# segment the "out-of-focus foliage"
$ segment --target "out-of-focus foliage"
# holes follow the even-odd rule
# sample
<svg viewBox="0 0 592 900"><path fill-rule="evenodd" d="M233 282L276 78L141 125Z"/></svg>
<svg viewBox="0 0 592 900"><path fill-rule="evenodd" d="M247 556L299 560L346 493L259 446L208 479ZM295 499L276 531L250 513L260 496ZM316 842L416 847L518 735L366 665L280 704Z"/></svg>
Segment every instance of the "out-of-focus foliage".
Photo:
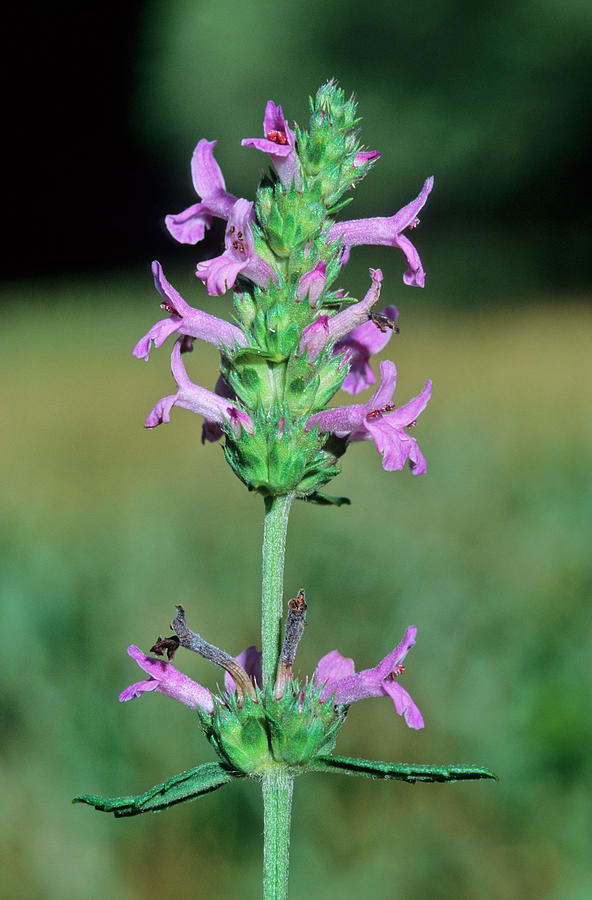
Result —
<svg viewBox="0 0 592 900"><path fill-rule="evenodd" d="M430 471L420 478L384 472L372 444L351 447L335 489L352 498L352 506L335 510L296 504L290 527L286 587L289 596L305 586L310 620L296 660L303 674L311 671L321 655L335 646L363 667L372 665L397 643L407 625L417 624L419 634L404 681L427 719L424 732L407 730L386 700L354 705L338 740L337 753L400 761L487 764L502 776L498 784L404 786L311 775L296 782L291 885L293 898L451 898L581 900L592 892L588 845L590 764L589 634L591 481L589 401L581 387L591 375L586 346L591 318L567 300L548 306L514 306L501 312L451 312L445 305L429 313L388 273L382 297L401 307L401 332L388 347L399 368L401 396L412 396L431 375L435 393L417 428ZM141 791L171 774L214 758L191 710L157 695L118 705L117 693L139 675L124 649L132 641L147 649L182 602L194 629L234 653L257 640L262 502L231 477L218 446L199 444L200 423L194 415L175 409L170 425L149 433L142 430L143 416L171 384L166 349L154 353L148 365L133 359L128 350L153 321L157 304L147 277L145 285L133 281L48 287L12 286L0 341L3 384L2 505L0 575L3 633L2 842L7 859L0 896L52 900L221 897L259 896L261 829L260 791L248 781L158 815L118 821L68 802L81 790L109 795ZM186 361L191 376L198 383L212 384L216 354L202 345ZM220 678L203 660L177 657L178 666L212 688ZM203 291L195 286L187 301L203 306ZM226 301L216 298L206 308L220 313Z"/></svg>
<svg viewBox="0 0 592 900"><path fill-rule="evenodd" d="M218 139L217 155L233 192L250 198L263 158L255 151L240 147L240 137L259 136L265 100L280 102L288 118L305 124L309 114L306 99L327 77L335 77L359 98L364 141L384 154L347 215L390 214L416 195L426 175L435 174L437 185L422 218L431 225L416 234L428 261L429 282L457 299L471 300L518 291L533 293L550 285L583 286L590 271L584 222L587 210L575 200L589 154L591 116L588 95L592 22L588 4L580 0L509 0L473 4L459 0L408 3L378 0L368 7L350 0L273 4L267 0L204 2L176 0L146 5L135 117L139 132L178 172L179 193L170 203L186 204L191 195L187 162L197 138Z"/></svg>

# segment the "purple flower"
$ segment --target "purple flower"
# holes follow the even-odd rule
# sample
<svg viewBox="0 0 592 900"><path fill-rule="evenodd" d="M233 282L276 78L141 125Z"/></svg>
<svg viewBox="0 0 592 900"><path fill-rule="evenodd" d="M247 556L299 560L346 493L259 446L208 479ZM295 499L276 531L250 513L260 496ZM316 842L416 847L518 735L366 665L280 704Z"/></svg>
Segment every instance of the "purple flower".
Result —
<svg viewBox="0 0 592 900"><path fill-rule="evenodd" d="M169 421L172 407L179 406L203 416L206 421L223 426L230 426L238 438L242 427L252 435L255 428L250 416L224 398L206 389L192 383L188 377L181 358L181 341L176 341L171 358L171 368L179 389L176 394L165 397L158 402L145 420L145 427L150 428Z"/></svg>
<svg viewBox="0 0 592 900"><path fill-rule="evenodd" d="M359 168L366 164L366 163L376 161L380 156L380 152L376 151L362 151L357 153L354 159L352 164L354 168Z"/></svg>
<svg viewBox="0 0 592 900"><path fill-rule="evenodd" d="M189 306L164 276L160 262L154 261L152 265L155 286L163 299L161 307L170 314L169 318L158 321L136 345L133 352L136 357L148 360L151 342L158 349L170 335L175 333L193 338L198 338L215 345L220 349L227 348L232 349L236 346L244 347L248 346L248 340L242 331L234 325L214 316Z"/></svg>
<svg viewBox="0 0 592 900"><path fill-rule="evenodd" d="M206 285L209 295L221 295L234 285L236 278L240 274L261 286L267 286L273 274L271 267L255 252L254 241L250 222L252 218L253 203L241 198L233 206L229 216L225 237L225 252L218 257L198 263L196 274Z"/></svg>
<svg viewBox="0 0 592 900"><path fill-rule="evenodd" d="M221 439L223 435L222 429L216 422L204 419L202 430L201 441L204 445L206 441L215 442ZM236 394L229 386L221 374L217 380L214 390L214 393L219 396L233 401L237 400Z"/></svg>
<svg viewBox="0 0 592 900"><path fill-rule="evenodd" d="M131 644L127 652L150 677L146 680L134 683L121 692L118 699L122 702L139 697L146 692L156 691L181 702L193 708L200 707L210 713L213 711L214 706L211 692L194 681L176 669L172 664L161 659L147 656L135 646Z"/></svg>
<svg viewBox="0 0 592 900"><path fill-rule="evenodd" d="M356 701L373 697L390 696L399 715L403 715L408 726L415 729L424 728L424 721L420 711L410 696L395 679L405 670L402 663L411 647L414 646L417 631L416 627L409 627L406 631L403 641L374 668L355 673L354 660L343 657L336 649L325 655L318 663L314 677L316 683L323 686L320 698L322 702L333 696L335 704L350 704Z"/></svg>
<svg viewBox="0 0 592 900"><path fill-rule="evenodd" d="M346 249L344 257L345 262L349 255L349 247L360 245L384 245L399 247L405 254L409 267L402 278L407 285L424 287L425 281L425 274L417 251L409 239L402 233L405 228L414 228L420 223L416 216L425 203L429 194L433 187L434 179L431 177L426 180L419 196L391 217L380 217L335 223L328 232L327 242L332 243L341 238Z"/></svg>
<svg viewBox="0 0 592 900"><path fill-rule="evenodd" d="M333 353L337 354L346 353L346 358L350 368L349 372L341 387L347 392L354 395L364 390L377 381L369 361L371 356L384 348L390 339L393 330L387 326L382 331L371 319L354 329L341 340L335 344ZM395 323L398 316L398 312L395 306L388 306L382 311L381 316Z"/></svg>
<svg viewBox="0 0 592 900"><path fill-rule="evenodd" d="M284 117L281 106L277 106L270 99L266 106L263 127L265 138L249 138L241 140L242 145L254 147L268 154L284 187L290 188L293 183L298 190L302 185L297 155L295 149L295 138Z"/></svg>
<svg viewBox="0 0 592 900"><path fill-rule="evenodd" d="M366 405L359 404L326 410L309 418L306 424L307 431L317 426L320 433L333 433L338 437L347 437L349 441L373 440L382 458L383 468L388 471L402 470L407 460L414 476L422 474L427 470L426 462L415 440L404 430L415 425L416 419L426 406L430 397L432 381L428 380L421 394L398 409L391 402L396 383L396 367L392 361L383 361L380 365L381 378L380 385Z"/></svg>
<svg viewBox="0 0 592 900"><path fill-rule="evenodd" d="M320 261L313 269L302 276L299 281L296 294L296 300L299 302L308 297L311 308L315 308L320 297L325 287L327 267L325 261Z"/></svg>
<svg viewBox="0 0 592 900"><path fill-rule="evenodd" d="M381 270L370 269L372 281L371 286L363 300L338 313L333 317L323 314L303 330L299 350L300 355L307 351L307 358L310 363L314 362L318 357L327 343L339 341L359 325L367 321L370 309L378 300L380 293L380 286L383 278Z"/></svg>
<svg viewBox="0 0 592 900"><path fill-rule="evenodd" d="M194 151L191 164L193 184L198 195L202 198L201 202L194 204L177 215L168 215L165 219L166 226L172 236L181 243L196 244L204 238L205 230L210 227L214 216L227 219L237 198L226 191L223 175L213 156L213 150L217 141L209 142L203 138L198 143Z"/></svg>
<svg viewBox="0 0 592 900"><path fill-rule="evenodd" d="M118 699L123 702L139 697L144 693L155 691L185 704L193 708L201 708L210 714L214 711L214 704L211 692L179 671L169 662L145 655L137 646L131 645L127 652L150 677L146 680L134 683L121 692ZM252 645L236 657L236 661L251 678L254 684L261 681L261 653ZM236 686L231 676L225 671L225 688L227 693L236 692Z"/></svg>

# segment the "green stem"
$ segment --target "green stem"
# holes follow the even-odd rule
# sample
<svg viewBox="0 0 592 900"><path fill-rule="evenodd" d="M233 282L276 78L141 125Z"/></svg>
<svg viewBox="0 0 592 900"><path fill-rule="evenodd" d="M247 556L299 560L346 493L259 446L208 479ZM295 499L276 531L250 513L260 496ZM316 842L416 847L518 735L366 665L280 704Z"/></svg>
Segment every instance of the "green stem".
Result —
<svg viewBox="0 0 592 900"><path fill-rule="evenodd" d="M293 777L284 766L277 765L263 776L264 822L263 900L286 900L288 887L290 827L291 821L291 806L293 786Z"/></svg>
<svg viewBox="0 0 592 900"><path fill-rule="evenodd" d="M281 628L283 613L283 580L288 518L293 496L289 494L283 496L265 498L265 515L263 547L262 594L262 672L264 685L275 679L280 650ZM285 766L277 764L271 766L262 777L262 785L264 808L264 839L263 900L285 900L287 893L289 866L289 847L293 777Z"/></svg>
<svg viewBox="0 0 592 900"><path fill-rule="evenodd" d="M282 496L265 498L265 514L263 548L262 594L262 672L264 685L275 678L280 650L281 625L283 614L283 581L287 526L289 513L293 497L292 493Z"/></svg>

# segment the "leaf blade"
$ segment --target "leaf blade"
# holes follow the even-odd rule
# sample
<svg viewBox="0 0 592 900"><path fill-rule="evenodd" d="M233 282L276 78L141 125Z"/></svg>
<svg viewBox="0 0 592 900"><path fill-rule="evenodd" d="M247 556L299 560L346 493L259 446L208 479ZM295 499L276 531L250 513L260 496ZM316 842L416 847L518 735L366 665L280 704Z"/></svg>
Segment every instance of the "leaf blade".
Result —
<svg viewBox="0 0 592 900"><path fill-rule="evenodd" d="M317 772L336 773L386 780L397 780L413 783L418 781L429 782L449 782L465 780L492 779L498 780L497 776L489 770L479 766L435 765L420 765L401 763L394 763L335 756L319 756L311 762L310 768Z"/></svg>
<svg viewBox="0 0 592 900"><path fill-rule="evenodd" d="M151 788L142 794L111 798L105 798L88 794L79 795L73 799L72 803L82 803L92 806L99 811L112 812L116 818L138 815L145 812L156 812L187 800L192 800L218 789L238 776L238 774L229 772L218 763L206 763L171 777L166 781Z"/></svg>

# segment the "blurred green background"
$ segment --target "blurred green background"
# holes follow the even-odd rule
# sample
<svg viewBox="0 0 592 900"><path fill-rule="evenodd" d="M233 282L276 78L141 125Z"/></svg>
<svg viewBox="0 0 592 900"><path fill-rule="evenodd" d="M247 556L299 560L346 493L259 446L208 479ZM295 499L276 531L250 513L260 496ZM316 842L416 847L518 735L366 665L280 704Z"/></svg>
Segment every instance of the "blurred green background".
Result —
<svg viewBox="0 0 592 900"><path fill-rule="evenodd" d="M126 84L110 140L127 150L91 173L81 220L64 183L54 225L49 199L44 244L70 251L72 262L38 268L28 240L19 251L32 257L3 288L1 351L4 417L0 585L5 641L2 767L3 898L138 900L151 892L167 898L259 896L262 808L256 783L239 783L156 816L120 821L68 803L81 790L112 795L140 790L213 755L190 710L157 695L120 706L116 694L139 675L124 649L131 641L147 649L182 602L195 629L232 653L257 640L262 504L227 471L219 445L200 446L200 422L177 410L170 425L148 433L140 427L149 408L172 386L166 349L141 364L128 351L159 314L145 263L155 254L191 304L229 316L229 300L208 298L190 274L197 259L214 253L219 227L203 248L176 247L160 230L161 215L192 203L187 161L198 137L215 138L229 189L251 197L263 157L237 145L241 136L258 136L266 99L281 102L288 117L306 121L306 96L330 75L358 94L366 144L384 155L357 193L350 215L391 214L433 173L438 181L415 236L429 278L424 292L402 286L403 259L385 248L360 248L344 273L343 285L355 295L365 288L369 264L384 269L384 301L399 306L401 331L386 352L398 365L401 403L434 378L433 398L416 431L430 470L423 478L383 472L373 444L351 447L334 490L353 499L348 509L295 506L289 530L286 592L306 587L310 621L297 660L304 675L334 646L366 668L390 651L410 623L420 630L403 679L427 719L424 732L409 732L385 699L353 706L336 751L377 759L485 764L501 774L499 784L406 785L314 776L296 782L290 897L436 900L461 897L584 900L592 895L590 777L590 529L592 514L588 253L581 209L570 209L583 159L589 110L582 107L590 12L583 3L375 4L366 10L348 3L137 3L127 22ZM194 382L213 385L218 354L200 345L187 363ZM97 251L108 200L118 260ZM184 671L213 688L219 676L200 659L184 659ZM152 175L137 193L129 135ZM86 115L75 86L62 102L73 121ZM102 183L118 184L127 206L114 206ZM123 68L115 54L102 65Z"/></svg>

